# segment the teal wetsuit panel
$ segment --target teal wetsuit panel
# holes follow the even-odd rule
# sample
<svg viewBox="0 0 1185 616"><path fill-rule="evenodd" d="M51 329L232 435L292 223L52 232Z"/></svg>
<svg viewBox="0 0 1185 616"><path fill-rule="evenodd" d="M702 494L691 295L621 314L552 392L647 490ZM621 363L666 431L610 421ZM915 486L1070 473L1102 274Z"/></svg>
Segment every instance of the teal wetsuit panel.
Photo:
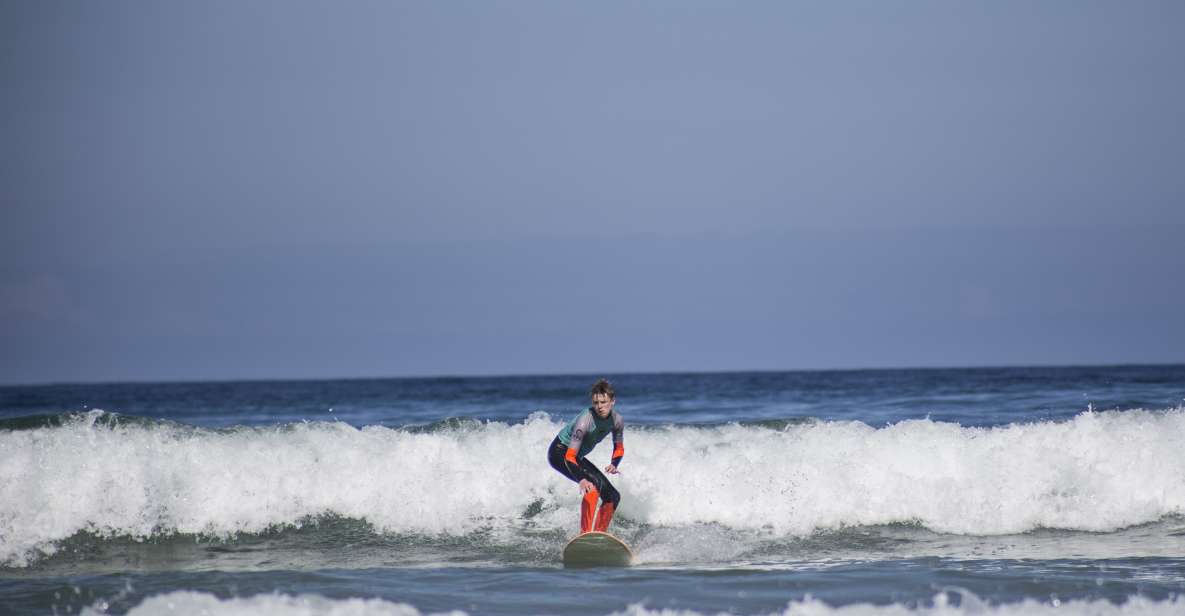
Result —
<svg viewBox="0 0 1185 616"><path fill-rule="evenodd" d="M607 417L603 419L599 418L591 408L586 408L569 422L565 426L559 433L557 437L560 442L569 447L574 447L578 449L577 457L584 457L594 449L597 444L610 434L614 434L614 442L618 443L622 441L624 423L621 417L615 410Z"/></svg>

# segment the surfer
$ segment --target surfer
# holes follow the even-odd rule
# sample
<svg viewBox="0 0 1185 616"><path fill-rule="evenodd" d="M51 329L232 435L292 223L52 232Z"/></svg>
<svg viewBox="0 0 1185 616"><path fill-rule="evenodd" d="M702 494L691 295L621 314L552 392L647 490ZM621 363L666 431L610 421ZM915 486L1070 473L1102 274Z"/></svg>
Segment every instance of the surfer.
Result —
<svg viewBox="0 0 1185 616"><path fill-rule="evenodd" d="M624 422L620 414L614 410L615 394L612 386L606 379L600 379L590 388L591 406L583 410L562 429L549 446L548 459L551 466L566 477L579 484L582 494L580 530L581 534L593 531L604 532L608 527L620 502L620 494L609 482L605 475L585 457L607 434L612 433L614 446L611 463L605 467L604 472L616 475L624 453L623 436ZM598 499L603 502L594 516Z"/></svg>

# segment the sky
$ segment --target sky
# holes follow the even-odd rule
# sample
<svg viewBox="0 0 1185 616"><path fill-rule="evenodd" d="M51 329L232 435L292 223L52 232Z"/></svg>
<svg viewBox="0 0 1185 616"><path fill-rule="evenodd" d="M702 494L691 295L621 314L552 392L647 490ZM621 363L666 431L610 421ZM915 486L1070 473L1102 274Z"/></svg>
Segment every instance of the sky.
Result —
<svg viewBox="0 0 1185 616"><path fill-rule="evenodd" d="M1185 362L1185 40L1182 2L394 2L110 2L0 0L0 384L72 382L1143 363Z"/></svg>

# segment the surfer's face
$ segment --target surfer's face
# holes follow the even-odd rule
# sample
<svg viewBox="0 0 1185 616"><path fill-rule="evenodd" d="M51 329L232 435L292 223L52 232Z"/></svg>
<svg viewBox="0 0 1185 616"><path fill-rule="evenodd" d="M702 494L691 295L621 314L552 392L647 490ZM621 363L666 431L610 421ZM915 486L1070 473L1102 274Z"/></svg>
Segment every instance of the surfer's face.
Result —
<svg viewBox="0 0 1185 616"><path fill-rule="evenodd" d="M615 402L608 394L599 393L592 395L591 401L594 411L599 417L604 418L608 417L612 411Z"/></svg>

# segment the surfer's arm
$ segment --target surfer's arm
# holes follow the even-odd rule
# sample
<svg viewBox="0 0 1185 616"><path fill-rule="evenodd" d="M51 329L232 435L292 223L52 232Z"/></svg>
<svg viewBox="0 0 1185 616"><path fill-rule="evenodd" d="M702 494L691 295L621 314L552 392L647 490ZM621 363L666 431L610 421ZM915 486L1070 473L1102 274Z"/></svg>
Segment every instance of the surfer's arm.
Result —
<svg viewBox="0 0 1185 616"><path fill-rule="evenodd" d="M582 476L585 474L583 470L580 466L576 455L578 450L576 447L569 447L564 456L565 463L569 469L578 476Z"/></svg>
<svg viewBox="0 0 1185 616"><path fill-rule="evenodd" d="M569 448L565 454L564 461L566 466L571 469L574 475L581 478L579 482L582 494L596 489L594 484L591 480L591 475L580 464L576 457L577 448Z"/></svg>
<svg viewBox="0 0 1185 616"><path fill-rule="evenodd" d="M611 460L611 464L615 469L619 466L624 455L624 446L620 443L616 443L614 448L613 455Z"/></svg>
<svg viewBox="0 0 1185 616"><path fill-rule="evenodd" d="M589 427L591 421L587 415L576 422L573 428L567 451L565 452L564 459L566 465L577 477L585 477L586 473L580 465L578 458L578 454L580 447Z"/></svg>
<svg viewBox="0 0 1185 616"><path fill-rule="evenodd" d="M624 420L614 411L614 427L612 433L614 447L611 459L611 466L615 469L619 466L624 455L624 441L623 437L624 429Z"/></svg>

